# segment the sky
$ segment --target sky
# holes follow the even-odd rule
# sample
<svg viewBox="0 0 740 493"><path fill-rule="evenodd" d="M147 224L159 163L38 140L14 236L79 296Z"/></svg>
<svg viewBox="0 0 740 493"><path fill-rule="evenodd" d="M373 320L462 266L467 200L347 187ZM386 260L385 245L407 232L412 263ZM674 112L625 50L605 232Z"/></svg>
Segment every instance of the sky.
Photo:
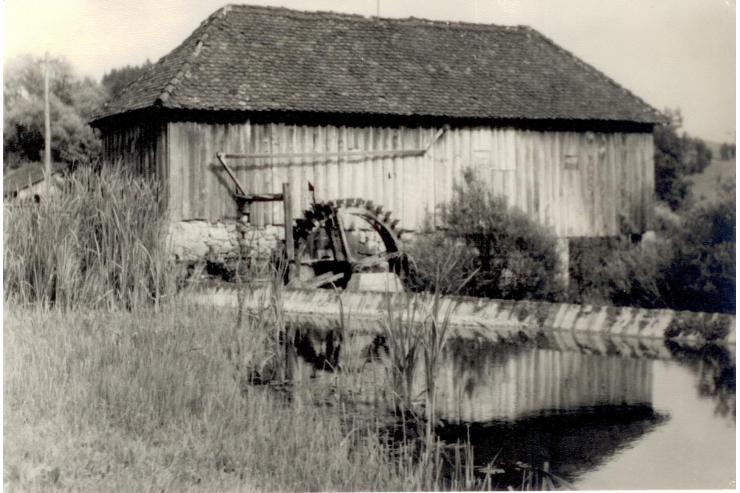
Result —
<svg viewBox="0 0 740 493"><path fill-rule="evenodd" d="M735 140L736 0L247 0L230 3L250 3L308 10L328 10L375 16L378 10L382 17L415 17L508 25L526 24L533 27L609 76L656 108L681 108L684 120L684 129L692 135L719 142ZM229 0L4 0L4 61L22 53L62 55L68 59L80 74L99 79L108 70L129 64L139 64L148 59L155 61L175 47L211 13Z"/></svg>

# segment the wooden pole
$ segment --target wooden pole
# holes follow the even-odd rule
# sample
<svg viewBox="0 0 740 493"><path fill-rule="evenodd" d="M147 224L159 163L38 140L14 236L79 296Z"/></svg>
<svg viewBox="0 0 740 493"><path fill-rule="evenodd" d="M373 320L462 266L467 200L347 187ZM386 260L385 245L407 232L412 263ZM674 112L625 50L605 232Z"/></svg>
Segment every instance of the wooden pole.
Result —
<svg viewBox="0 0 740 493"><path fill-rule="evenodd" d="M284 223L285 251L288 262L288 279L292 281L296 277L294 277L296 265L295 260L295 248L293 235L292 198L290 183L283 183L282 188L284 215Z"/></svg>
<svg viewBox="0 0 740 493"><path fill-rule="evenodd" d="M49 57L47 52L44 59L44 143L45 183L46 190L48 192L50 185L52 171L51 164L51 137L50 120L49 97Z"/></svg>

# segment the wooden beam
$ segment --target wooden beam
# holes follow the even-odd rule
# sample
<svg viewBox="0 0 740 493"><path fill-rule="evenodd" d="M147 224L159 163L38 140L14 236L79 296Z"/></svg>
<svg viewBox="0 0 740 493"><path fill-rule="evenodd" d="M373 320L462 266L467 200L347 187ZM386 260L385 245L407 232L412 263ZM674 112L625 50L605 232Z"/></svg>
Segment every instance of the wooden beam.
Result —
<svg viewBox="0 0 740 493"><path fill-rule="evenodd" d="M426 149L414 149L410 150L378 151L357 151L335 152L318 153L314 152L310 153L274 153L276 154L264 153L234 154L221 154L222 157L228 159L262 159L266 158L281 159L318 158L335 157L342 158L351 157L386 158L412 156L422 156L426 151Z"/></svg>
<svg viewBox="0 0 740 493"><path fill-rule="evenodd" d="M216 155L219 161L226 171L227 173L234 183L238 193L242 195L246 196L245 188L243 188L233 172L225 161L224 159L229 157L221 153L217 153Z"/></svg>
<svg viewBox="0 0 740 493"><path fill-rule="evenodd" d="M423 150L422 155L429 151L429 150L442 136L450 127L449 125L444 125L443 127L438 130L438 131L432 139L425 147Z"/></svg>
<svg viewBox="0 0 740 493"><path fill-rule="evenodd" d="M321 275L303 282L300 287L307 289L314 289L318 288L323 285L332 283L332 284L338 281L344 277L344 273L339 273L335 274L331 272L326 273Z"/></svg>
<svg viewBox="0 0 740 493"><path fill-rule="evenodd" d="M233 195L235 199L247 202L265 202L280 201L284 200L284 193L270 194L250 194L248 195L236 193Z"/></svg>

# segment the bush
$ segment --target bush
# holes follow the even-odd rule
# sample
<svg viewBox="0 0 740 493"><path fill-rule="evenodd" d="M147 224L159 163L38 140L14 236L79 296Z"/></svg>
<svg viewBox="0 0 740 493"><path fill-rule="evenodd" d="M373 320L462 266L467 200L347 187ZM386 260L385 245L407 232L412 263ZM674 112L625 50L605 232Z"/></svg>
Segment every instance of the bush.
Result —
<svg viewBox="0 0 740 493"><path fill-rule="evenodd" d="M666 252L671 247L663 241L648 245L635 245L626 238L614 237L612 238L586 238L571 240L570 247L571 260L569 297L572 302L603 305L634 306L657 308L666 306L661 294L660 273L666 262Z"/></svg>
<svg viewBox="0 0 740 493"><path fill-rule="evenodd" d="M449 237L446 233L439 231L434 231L427 226L407 249L407 253L410 259L410 271L407 280L407 284L413 291L422 292L437 292L441 294L457 294L464 290L474 272L476 260L475 252L463 242L458 239Z"/></svg>
<svg viewBox="0 0 740 493"><path fill-rule="evenodd" d="M655 308L665 307L677 310L735 313L735 225L736 217L734 189L727 189L722 200L698 206L686 213L685 217L673 216L665 211L661 211L657 239L646 244L635 245L625 238L601 238L583 239L571 242L571 276L570 297L572 301L580 303L609 304Z"/></svg>
<svg viewBox="0 0 740 493"><path fill-rule="evenodd" d="M736 222L736 203L734 188L724 190L724 197L719 201L694 207L687 215L684 226L677 229L673 235L673 260L663 273L664 296L669 306L679 309L703 311L735 312L736 254L735 226Z"/></svg>
<svg viewBox="0 0 740 493"><path fill-rule="evenodd" d="M417 246L415 258L417 263L432 265L435 258L446 259L456 258L460 262L458 279L469 279L461 291L465 294L484 297L508 299L536 299L555 300L562 294L562 284L559 277L555 238L545 229L528 218L525 213L515 208L508 207L503 198L496 197L479 182L470 170L464 173L462 184L456 186L451 203L443 205L441 213L444 235L434 235ZM418 278L427 279L431 278L422 274Z"/></svg>
<svg viewBox="0 0 740 493"><path fill-rule="evenodd" d="M148 179L136 176L118 166L107 166L99 170L80 168L64 179L62 188L54 188L38 202L20 200L4 203L5 230L4 235L4 284L6 298L22 303L38 303L68 308L81 305L131 308L159 300L172 287L173 269L165 243L165 219L158 200L158 187Z"/></svg>

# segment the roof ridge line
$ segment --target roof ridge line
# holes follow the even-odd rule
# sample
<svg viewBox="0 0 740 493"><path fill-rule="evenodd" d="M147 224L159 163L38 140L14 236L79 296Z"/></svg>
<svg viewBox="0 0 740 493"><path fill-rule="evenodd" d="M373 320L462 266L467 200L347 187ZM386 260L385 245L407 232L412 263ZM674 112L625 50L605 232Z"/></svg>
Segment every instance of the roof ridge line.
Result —
<svg viewBox="0 0 740 493"><path fill-rule="evenodd" d="M195 47L182 63L181 67L165 86L161 93L155 100L155 105L165 105L172 96L194 59L200 55L202 48L205 44L214 25L219 18L223 19L228 12L232 9L233 4L227 4L214 12L200 24L196 30L202 29L203 31L195 43Z"/></svg>
<svg viewBox="0 0 740 493"><path fill-rule="evenodd" d="M534 33L544 40L544 41L572 59L580 66L616 88L625 94L636 99L646 107L646 109L652 113L662 121L665 117L662 112L655 109L642 98L617 82L605 73L577 56L569 50L557 44L550 38L538 30L530 26L522 26L528 31Z"/></svg>
<svg viewBox="0 0 740 493"><path fill-rule="evenodd" d="M397 23L424 25L443 28L448 27L488 31L497 29L514 30L520 30L529 27L521 24L497 24L481 22L473 22L458 20L445 20L411 16L407 17L387 17L335 11L329 10L303 10L278 6L246 4L230 4L226 7L248 10L269 12L289 16L320 16L324 17L328 15L340 19L370 22L386 21Z"/></svg>

